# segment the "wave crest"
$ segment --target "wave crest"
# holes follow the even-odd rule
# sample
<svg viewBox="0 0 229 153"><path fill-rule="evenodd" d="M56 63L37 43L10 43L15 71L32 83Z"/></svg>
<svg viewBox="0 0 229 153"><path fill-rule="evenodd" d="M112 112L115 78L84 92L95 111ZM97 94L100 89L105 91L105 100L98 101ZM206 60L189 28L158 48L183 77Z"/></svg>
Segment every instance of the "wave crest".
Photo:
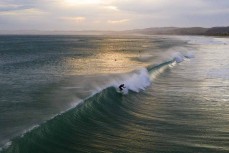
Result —
<svg viewBox="0 0 229 153"><path fill-rule="evenodd" d="M150 85L150 83L151 83L149 74L146 68L142 68L142 69L134 71L134 72L128 75L124 75L122 79L116 82L111 86L115 87L119 92L118 86L119 87L120 84L124 84L126 88L124 88L123 93L126 94L127 94L129 90L136 92L139 92L140 90L144 90L146 87Z"/></svg>

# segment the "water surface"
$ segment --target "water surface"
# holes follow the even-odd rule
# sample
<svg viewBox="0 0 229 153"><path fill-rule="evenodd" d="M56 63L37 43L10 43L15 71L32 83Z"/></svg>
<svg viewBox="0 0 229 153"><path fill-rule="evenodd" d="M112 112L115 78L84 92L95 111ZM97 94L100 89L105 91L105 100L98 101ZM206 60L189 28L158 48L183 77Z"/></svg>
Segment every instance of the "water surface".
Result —
<svg viewBox="0 0 229 153"><path fill-rule="evenodd" d="M229 93L229 61L229 42L227 38L175 36L0 36L0 144L2 152L34 153L39 152L46 153L99 152L205 152L229 152ZM122 83L126 84L125 94L119 94L117 87Z"/></svg>

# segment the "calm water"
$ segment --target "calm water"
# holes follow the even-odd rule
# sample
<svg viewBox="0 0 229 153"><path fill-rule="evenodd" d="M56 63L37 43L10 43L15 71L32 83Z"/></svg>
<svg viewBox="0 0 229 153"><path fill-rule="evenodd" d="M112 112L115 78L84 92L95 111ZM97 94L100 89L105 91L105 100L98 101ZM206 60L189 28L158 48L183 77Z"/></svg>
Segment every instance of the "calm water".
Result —
<svg viewBox="0 0 229 153"><path fill-rule="evenodd" d="M183 152L189 153L204 152L208 153L223 152L229 152L229 43L229 38L174 36L0 36L0 148L0 152L7 153L63 153L86 152L149 152L161 153L172 152L176 153ZM126 86L125 91L121 94L117 88L122 82Z"/></svg>

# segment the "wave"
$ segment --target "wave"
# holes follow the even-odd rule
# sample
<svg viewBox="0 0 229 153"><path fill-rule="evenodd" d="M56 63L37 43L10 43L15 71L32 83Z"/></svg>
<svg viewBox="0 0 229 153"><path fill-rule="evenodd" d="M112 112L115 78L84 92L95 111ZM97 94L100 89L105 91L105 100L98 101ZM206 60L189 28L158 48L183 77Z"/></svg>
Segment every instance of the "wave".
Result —
<svg viewBox="0 0 229 153"><path fill-rule="evenodd" d="M25 132L19 137L14 138L13 140L8 143L1 149L3 153L10 153L21 152L25 153L30 152L36 153L37 152L45 152L50 149L50 145L54 151L61 152L57 149L62 149L71 151L78 149L73 147L75 145L83 145L78 143L81 138L77 137L73 137L72 134L76 134L83 138L89 134L86 132L92 130L93 132L88 133L93 135L95 128L86 125L92 122L96 122L96 120L93 120L94 115L100 116L106 122L111 117L115 115L121 115L113 111L118 111L119 103L123 97L123 94L117 93L119 84L125 84L126 88L124 94L139 92L146 89L156 77L162 73L166 70L174 66L178 63L184 61L187 56L177 55L168 61L166 61L157 65L149 65L148 67L132 71L131 73L121 74L117 77L113 77L108 84L97 88L90 96L83 100L75 106L62 113L55 116L51 119L38 126L36 126ZM100 115L99 112L104 112ZM98 124L104 124L102 123L95 123ZM85 124L81 124L82 121Z"/></svg>
<svg viewBox="0 0 229 153"><path fill-rule="evenodd" d="M130 74L127 74L121 77L121 79L117 81L114 81L112 86L116 88L117 92L118 91L120 90L118 88L120 84L124 84L125 86L124 90L124 94L128 94L129 89L130 90L135 92L139 92L140 90L144 90L146 87L150 85L150 79L149 74L146 68L143 68L139 70L136 70Z"/></svg>
<svg viewBox="0 0 229 153"><path fill-rule="evenodd" d="M206 37L208 36L177 36L178 40L179 39L185 40L188 44L201 45L228 45L229 43L228 39L224 38Z"/></svg>

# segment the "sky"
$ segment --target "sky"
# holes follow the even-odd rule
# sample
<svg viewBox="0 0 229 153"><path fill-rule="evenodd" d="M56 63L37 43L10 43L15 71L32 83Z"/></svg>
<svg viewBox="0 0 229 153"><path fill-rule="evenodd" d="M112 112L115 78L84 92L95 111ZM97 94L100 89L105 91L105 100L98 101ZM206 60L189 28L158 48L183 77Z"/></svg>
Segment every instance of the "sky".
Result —
<svg viewBox="0 0 229 153"><path fill-rule="evenodd" d="M181 27L187 27L200 26L204 27L223 26L229 26L229 0L0 0L0 30L44 30L42 31L51 30L71 31L86 30L118 30L137 29L153 27L168 27L172 26Z"/></svg>

